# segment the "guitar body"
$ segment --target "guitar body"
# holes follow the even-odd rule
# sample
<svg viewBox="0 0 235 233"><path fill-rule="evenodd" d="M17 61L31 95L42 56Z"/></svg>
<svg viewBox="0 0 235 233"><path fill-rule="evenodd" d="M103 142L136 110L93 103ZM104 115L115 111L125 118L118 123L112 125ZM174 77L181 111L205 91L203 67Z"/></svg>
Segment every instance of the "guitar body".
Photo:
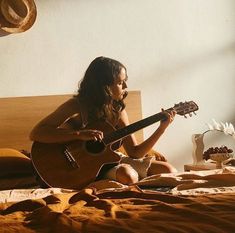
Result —
<svg viewBox="0 0 235 233"><path fill-rule="evenodd" d="M38 174L41 178L48 186L72 189L80 189L84 187L95 180L99 172L103 165L120 161L120 156L112 150L112 145L105 146L103 143L90 141L87 142L78 140L66 144L52 143L46 143L34 142L32 147L31 156L33 165ZM103 122L102 123L98 122L96 125L90 126L87 128L101 130L105 133L113 132L114 128L107 123Z"/></svg>

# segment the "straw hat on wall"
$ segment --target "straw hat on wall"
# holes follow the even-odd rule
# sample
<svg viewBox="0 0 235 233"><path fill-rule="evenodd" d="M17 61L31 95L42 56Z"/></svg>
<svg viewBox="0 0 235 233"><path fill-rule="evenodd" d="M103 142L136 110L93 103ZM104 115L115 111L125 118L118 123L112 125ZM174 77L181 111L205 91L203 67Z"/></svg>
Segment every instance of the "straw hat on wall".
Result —
<svg viewBox="0 0 235 233"><path fill-rule="evenodd" d="M36 6L33 0L0 0L0 29L6 32L11 33L18 33L23 32L31 28L34 23L35 22L37 13Z"/></svg>

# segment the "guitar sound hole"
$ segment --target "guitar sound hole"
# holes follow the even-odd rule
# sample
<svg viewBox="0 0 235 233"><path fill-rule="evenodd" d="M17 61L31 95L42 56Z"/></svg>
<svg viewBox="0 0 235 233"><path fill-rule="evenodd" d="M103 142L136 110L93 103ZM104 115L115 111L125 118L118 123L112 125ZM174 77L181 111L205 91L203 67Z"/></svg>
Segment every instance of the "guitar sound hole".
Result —
<svg viewBox="0 0 235 233"><path fill-rule="evenodd" d="M105 146L103 142L95 141L87 141L85 145L86 150L91 153L96 154L102 152L104 150Z"/></svg>

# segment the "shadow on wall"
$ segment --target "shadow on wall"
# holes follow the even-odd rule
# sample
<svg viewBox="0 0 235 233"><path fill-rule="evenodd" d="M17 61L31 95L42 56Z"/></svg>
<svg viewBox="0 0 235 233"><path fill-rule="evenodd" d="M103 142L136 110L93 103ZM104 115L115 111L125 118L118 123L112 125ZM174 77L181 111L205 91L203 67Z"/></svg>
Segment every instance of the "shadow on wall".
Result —
<svg viewBox="0 0 235 233"><path fill-rule="evenodd" d="M175 63L165 69L161 67L155 67L156 71L152 81L155 82L155 77L162 77L162 79L167 75L167 82L170 83L170 77L176 77L180 78L180 73L188 69L198 69L211 63L213 64L216 61L220 61L220 59L224 59L226 57L234 57L235 53L235 41L230 43L213 50L208 53L203 54L199 54L184 61L179 62L175 61ZM188 156L191 160L193 160L192 156L193 144L190 144L189 138L187 136L187 143L181 145L175 150L178 152L172 152L171 161L172 164L179 164L179 160L182 160L182 158ZM223 116L224 119L215 119L224 122L230 122L235 126L235 110L231 105L231 109L230 113ZM207 140L208 145L214 143L220 145L220 143L224 143L219 139L214 137L214 135L210 135L212 136ZM233 148L235 152L235 140L233 140L234 146ZM204 132L197 132L193 132L193 134L200 133ZM187 152L190 154L185 155L185 152ZM208 122L202 122L202 125L206 123ZM182 162L181 168L185 162ZM191 137L190 133L188 136ZM166 157L167 159L167 154Z"/></svg>
<svg viewBox="0 0 235 233"><path fill-rule="evenodd" d="M168 78L171 77L171 74L174 74L174 78L178 72L179 73L180 73L185 70L192 69L196 69L199 67L207 65L210 63L215 62L215 61L220 59L224 56L234 56L235 52L235 41L229 44L228 44L223 47L216 49L206 54L201 54L192 58L187 58L187 60L180 62L182 63L175 62L175 65L172 64L170 68L165 69L161 67L157 67L157 75L159 75L159 77L164 77L167 73Z"/></svg>

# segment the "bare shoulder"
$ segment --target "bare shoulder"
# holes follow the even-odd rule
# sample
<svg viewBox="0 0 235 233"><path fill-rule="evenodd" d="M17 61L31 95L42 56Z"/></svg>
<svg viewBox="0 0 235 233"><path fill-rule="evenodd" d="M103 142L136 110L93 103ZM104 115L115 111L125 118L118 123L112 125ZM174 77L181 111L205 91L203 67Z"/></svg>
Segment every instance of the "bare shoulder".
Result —
<svg viewBox="0 0 235 233"><path fill-rule="evenodd" d="M50 114L46 117L40 122L42 124L55 125L57 126L61 124L65 121L70 117L76 114L77 115L81 114L80 113L80 109L78 101L77 102L76 98L72 98L63 103L56 109Z"/></svg>
<svg viewBox="0 0 235 233"><path fill-rule="evenodd" d="M56 110L57 112L57 110L61 111L59 110L64 110L69 113L71 113L69 112L75 113L80 111L80 108L79 103L76 98L71 98L59 106Z"/></svg>

